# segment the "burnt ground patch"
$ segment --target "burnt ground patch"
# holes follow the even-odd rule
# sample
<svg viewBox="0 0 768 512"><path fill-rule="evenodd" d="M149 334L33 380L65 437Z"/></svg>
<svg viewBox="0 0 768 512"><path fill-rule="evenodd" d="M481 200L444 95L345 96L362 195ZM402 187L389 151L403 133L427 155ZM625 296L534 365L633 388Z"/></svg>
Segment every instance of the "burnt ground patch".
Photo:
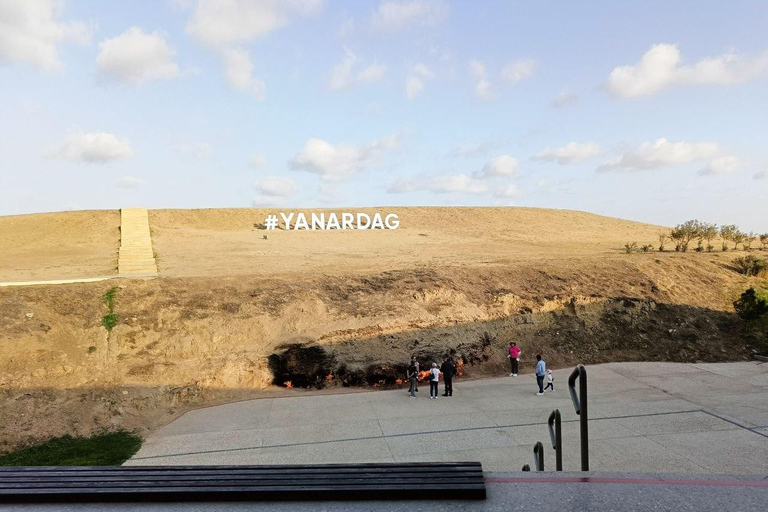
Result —
<svg viewBox="0 0 768 512"><path fill-rule="evenodd" d="M273 384L279 386L285 386L289 381L293 387L323 389L328 381L328 376L333 374L336 367L336 361L334 356L327 353L323 347L315 345L306 346L301 344L293 344L283 348L283 352L271 354L268 358L268 365L273 375Z"/></svg>

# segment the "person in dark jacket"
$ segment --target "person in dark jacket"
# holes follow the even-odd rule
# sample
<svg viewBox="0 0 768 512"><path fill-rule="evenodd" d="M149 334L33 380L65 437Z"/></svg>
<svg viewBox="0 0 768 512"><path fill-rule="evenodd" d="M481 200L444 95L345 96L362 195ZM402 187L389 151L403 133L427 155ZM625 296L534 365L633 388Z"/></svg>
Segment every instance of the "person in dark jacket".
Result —
<svg viewBox="0 0 768 512"><path fill-rule="evenodd" d="M417 378L420 371L420 366L417 360L415 355L412 355L409 363L409 367L415 365L415 372L417 375ZM417 391L418 393L418 377L417 379L414 389L416 393Z"/></svg>
<svg viewBox="0 0 768 512"><path fill-rule="evenodd" d="M443 362L440 369L443 375L445 390L443 396L452 396L452 380L455 374L455 368L448 354L443 357Z"/></svg>
<svg viewBox="0 0 768 512"><path fill-rule="evenodd" d="M409 398L414 398L416 397L415 393L418 376L418 366L413 362L409 367L407 371L407 377L410 383L409 394L410 392Z"/></svg>

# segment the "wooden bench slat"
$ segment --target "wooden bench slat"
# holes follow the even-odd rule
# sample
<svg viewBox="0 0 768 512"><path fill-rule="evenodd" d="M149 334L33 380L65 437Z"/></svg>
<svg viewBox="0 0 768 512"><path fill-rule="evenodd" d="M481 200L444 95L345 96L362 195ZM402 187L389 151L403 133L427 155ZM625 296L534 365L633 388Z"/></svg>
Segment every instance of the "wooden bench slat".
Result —
<svg viewBox="0 0 768 512"><path fill-rule="evenodd" d="M161 466L89 467L85 468L31 467L4 468L0 473L0 499L4 502L158 501L278 500L419 499L485 499L485 486L481 465L477 463L384 463L378 464L247 466Z"/></svg>
<svg viewBox="0 0 768 512"><path fill-rule="evenodd" d="M481 467L481 462L467 461L465 462L412 462L397 464L387 462L377 463L353 463L345 464L341 463L327 464L287 465L173 465L155 466L149 465L131 466L0 466L0 472L39 471L53 470L62 472L73 471L85 471L89 470L100 471L114 471L121 472L128 471L167 470L208 470L212 469L221 470L255 469L260 470L273 470L284 469L295 470L352 468L350 469L371 468L391 469L406 463L409 468L425 468L430 469L440 467L444 468L465 466L474 467Z"/></svg>

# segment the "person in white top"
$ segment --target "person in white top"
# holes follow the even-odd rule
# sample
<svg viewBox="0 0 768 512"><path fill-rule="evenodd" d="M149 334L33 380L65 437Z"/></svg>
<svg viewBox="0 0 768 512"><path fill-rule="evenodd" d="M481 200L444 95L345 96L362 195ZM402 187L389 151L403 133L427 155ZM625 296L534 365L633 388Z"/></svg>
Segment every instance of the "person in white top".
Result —
<svg viewBox="0 0 768 512"><path fill-rule="evenodd" d="M548 368L547 373L547 383L545 389L544 387L545 391L549 388L552 392L554 391L552 370Z"/></svg>
<svg viewBox="0 0 768 512"><path fill-rule="evenodd" d="M436 362L432 363L432 367L430 371L430 399L437 399L438 391L438 387L440 371Z"/></svg>

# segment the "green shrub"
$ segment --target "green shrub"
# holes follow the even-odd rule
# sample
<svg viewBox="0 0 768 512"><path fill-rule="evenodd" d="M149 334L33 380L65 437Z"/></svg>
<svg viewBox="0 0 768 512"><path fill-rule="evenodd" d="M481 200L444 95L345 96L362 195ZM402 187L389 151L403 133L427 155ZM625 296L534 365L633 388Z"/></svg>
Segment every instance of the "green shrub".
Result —
<svg viewBox="0 0 768 512"><path fill-rule="evenodd" d="M108 330L106 331L111 331L117 324L119 320L119 316L115 313L108 313L102 317L102 325Z"/></svg>
<svg viewBox="0 0 768 512"><path fill-rule="evenodd" d="M737 258L733 262L739 273L749 276L757 276L768 270L768 260L759 258L753 255L749 255Z"/></svg>
<svg viewBox="0 0 768 512"><path fill-rule="evenodd" d="M753 321L768 316L768 292L759 292L751 287L743 293L738 300L734 302L734 307L739 316L746 321Z"/></svg>
<svg viewBox="0 0 768 512"><path fill-rule="evenodd" d="M91 353L96 351L97 350L95 346L89 346L88 348L88 352Z"/></svg>
<svg viewBox="0 0 768 512"><path fill-rule="evenodd" d="M85 437L74 438L68 435L51 439L45 443L11 452L0 456L0 466L57 466L120 465L138 451L142 443L141 437L134 433L125 431L120 431Z"/></svg>
<svg viewBox="0 0 768 512"><path fill-rule="evenodd" d="M110 332L117 324L119 320L119 316L114 311L114 303L116 296L117 288L113 287L106 292L103 298L103 302L107 307L108 313L103 316L101 320L102 325Z"/></svg>
<svg viewBox="0 0 768 512"><path fill-rule="evenodd" d="M637 242L632 242L630 243L626 243L624 247L625 252L626 254L630 254L636 250L637 248Z"/></svg>

